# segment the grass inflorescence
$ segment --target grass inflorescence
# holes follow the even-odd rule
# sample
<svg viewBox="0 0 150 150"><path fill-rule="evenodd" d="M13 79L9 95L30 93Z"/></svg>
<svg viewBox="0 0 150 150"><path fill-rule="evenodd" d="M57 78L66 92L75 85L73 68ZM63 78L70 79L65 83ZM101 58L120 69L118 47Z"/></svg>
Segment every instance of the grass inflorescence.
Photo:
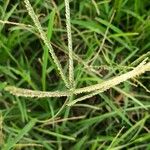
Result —
<svg viewBox="0 0 150 150"><path fill-rule="evenodd" d="M72 1L66 0L52 1L33 0L13 1L7 0L5 1L0 1L0 90L0 148L4 150L19 149L36 150L45 149L49 150L54 149L71 149L75 150L86 149L97 150L106 149L110 150L129 149L150 149L149 122L150 116L149 111L150 107L149 98L150 89L149 82L150 61L149 63L150 51L149 53L150 45L148 39L150 38L149 2L148 0L140 1L104 0L100 1L92 0Z"/></svg>

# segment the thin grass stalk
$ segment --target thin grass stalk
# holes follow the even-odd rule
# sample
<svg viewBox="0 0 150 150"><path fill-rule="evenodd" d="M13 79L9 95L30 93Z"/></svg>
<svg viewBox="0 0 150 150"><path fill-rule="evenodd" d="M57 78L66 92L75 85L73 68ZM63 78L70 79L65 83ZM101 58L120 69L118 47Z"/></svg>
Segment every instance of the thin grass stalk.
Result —
<svg viewBox="0 0 150 150"><path fill-rule="evenodd" d="M68 42L69 58L69 77L70 87L73 88L74 86L74 72L73 59L73 55L72 40L71 29L70 14L69 0L65 0L65 10L66 14L65 12L66 18L66 26L67 30Z"/></svg>

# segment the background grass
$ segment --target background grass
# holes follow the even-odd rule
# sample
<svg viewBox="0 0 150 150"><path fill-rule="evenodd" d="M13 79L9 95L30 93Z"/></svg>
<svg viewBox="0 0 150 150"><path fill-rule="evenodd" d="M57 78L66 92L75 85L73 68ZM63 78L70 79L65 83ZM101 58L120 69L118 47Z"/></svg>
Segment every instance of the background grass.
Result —
<svg viewBox="0 0 150 150"><path fill-rule="evenodd" d="M149 129L150 118L149 109L150 111L149 81L150 77L148 72L135 79L125 82L120 85L70 107L65 105L66 98L45 98L41 99L17 97L11 95L3 90L6 84L37 90L50 91L61 90L65 90L64 82L60 78L59 74L46 47L43 43L26 9L23 1L16 0L16 1L5 0L0 2L0 89L1 93L0 100L0 135L1 149L7 150L12 149L39 150L66 149L80 150L89 149L93 150L102 149L116 150L124 148L134 150L143 149L150 150L150 127ZM149 51L150 45L149 41L150 37L150 12L149 8L150 4L149 0L104 0L100 1L92 0L83 0L81 1L75 0L70 2L73 45L74 68L75 84L76 87L82 87L95 84L114 76L119 75L128 71L150 55ZM38 0L30 1L42 25L43 29L46 33L63 67L63 70L67 77L68 67L67 34L65 24L65 9L63 0L56 1ZM137 102L143 103L144 107L138 104Z"/></svg>

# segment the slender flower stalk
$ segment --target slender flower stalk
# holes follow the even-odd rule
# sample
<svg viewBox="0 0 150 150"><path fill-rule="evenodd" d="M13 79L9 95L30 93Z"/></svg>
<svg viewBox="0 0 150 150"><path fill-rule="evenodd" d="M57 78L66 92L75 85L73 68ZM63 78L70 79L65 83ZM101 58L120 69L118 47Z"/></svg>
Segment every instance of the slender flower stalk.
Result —
<svg viewBox="0 0 150 150"><path fill-rule="evenodd" d="M65 0L65 4L66 18L66 26L67 30L68 42L69 58L69 77L70 87L73 88L74 86L74 73L73 58L73 54L72 41L71 28L70 13L69 0Z"/></svg>

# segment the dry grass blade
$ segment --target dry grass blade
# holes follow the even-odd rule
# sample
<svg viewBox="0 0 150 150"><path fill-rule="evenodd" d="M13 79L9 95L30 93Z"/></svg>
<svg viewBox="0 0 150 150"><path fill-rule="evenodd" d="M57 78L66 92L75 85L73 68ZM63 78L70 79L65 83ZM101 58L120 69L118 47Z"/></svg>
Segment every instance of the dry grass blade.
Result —
<svg viewBox="0 0 150 150"><path fill-rule="evenodd" d="M67 118L62 118L64 119L58 118L57 120L57 118L54 120L51 119L43 121L39 121L40 123L44 123L43 124L39 126L43 127L51 124L61 123L65 121L71 121L76 120L83 119L87 116L84 115L82 116L73 117Z"/></svg>
<svg viewBox="0 0 150 150"><path fill-rule="evenodd" d="M22 149L24 148L35 147L33 148L37 147L41 147L42 149L43 145L34 143L29 143L23 144L25 143L21 144L16 144L15 147L17 149Z"/></svg>
<svg viewBox="0 0 150 150"><path fill-rule="evenodd" d="M27 27L32 28L34 28L32 25L20 23L8 21L2 20L0 20L0 23L3 24L9 24L19 26L21 26L25 28Z"/></svg>
<svg viewBox="0 0 150 150"><path fill-rule="evenodd" d="M24 0L27 10L32 19L38 30L41 36L41 40L42 39L44 43L47 47L48 48L51 55L55 64L56 64L57 68L59 71L60 75L64 82L67 88L68 86L69 88L69 84L63 72L63 70L59 61L50 43L43 30L37 16L36 15L29 1L30 0Z"/></svg>

